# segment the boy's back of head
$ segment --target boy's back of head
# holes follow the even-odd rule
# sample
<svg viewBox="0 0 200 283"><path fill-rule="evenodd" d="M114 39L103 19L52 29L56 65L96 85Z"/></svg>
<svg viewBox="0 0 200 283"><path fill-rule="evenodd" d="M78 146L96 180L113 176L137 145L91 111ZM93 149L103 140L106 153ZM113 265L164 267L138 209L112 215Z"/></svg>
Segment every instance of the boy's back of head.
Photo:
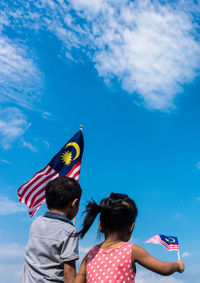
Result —
<svg viewBox="0 0 200 283"><path fill-rule="evenodd" d="M80 186L76 180L72 178L63 176L60 177L55 179L47 184L45 192L47 206L49 210L54 209L62 210L63 209L71 202L72 202L76 199L80 199L81 198L82 190Z"/></svg>

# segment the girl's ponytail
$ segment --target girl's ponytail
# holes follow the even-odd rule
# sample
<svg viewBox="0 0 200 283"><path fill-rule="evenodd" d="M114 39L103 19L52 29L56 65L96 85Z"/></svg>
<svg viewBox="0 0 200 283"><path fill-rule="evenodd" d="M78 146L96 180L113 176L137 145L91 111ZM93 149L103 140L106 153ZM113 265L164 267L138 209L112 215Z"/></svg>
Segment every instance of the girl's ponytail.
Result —
<svg viewBox="0 0 200 283"><path fill-rule="evenodd" d="M90 201L86 207L85 211L86 215L81 230L74 235L78 236L79 234L82 239L86 233L89 230L99 212L100 214L101 230L104 234L110 232L118 232L118 233L122 239L125 232L130 230L131 225L134 223L137 216L137 208L135 202L126 195L117 193L111 193L109 197L102 199L99 206L94 200Z"/></svg>
<svg viewBox="0 0 200 283"><path fill-rule="evenodd" d="M83 228L76 234L78 236L79 234L82 239L86 233L89 229L93 223L96 217L102 210L101 206L100 206L93 200L92 200L87 204L85 212L86 214L83 224Z"/></svg>

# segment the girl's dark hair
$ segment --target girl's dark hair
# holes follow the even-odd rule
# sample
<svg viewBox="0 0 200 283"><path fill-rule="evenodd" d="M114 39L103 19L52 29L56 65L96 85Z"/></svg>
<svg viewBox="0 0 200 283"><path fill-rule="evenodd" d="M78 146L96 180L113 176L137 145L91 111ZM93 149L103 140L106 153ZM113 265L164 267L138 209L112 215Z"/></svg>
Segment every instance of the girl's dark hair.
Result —
<svg viewBox="0 0 200 283"><path fill-rule="evenodd" d="M126 195L117 193L111 193L109 197L102 200L99 205L93 200L90 201L86 207L85 211L86 215L84 220L82 229L78 233L82 239L86 233L89 229L94 221L99 212L100 214L101 229L103 233L116 232L120 233L126 231L128 227L132 225L135 220L137 216L137 208L135 202Z"/></svg>

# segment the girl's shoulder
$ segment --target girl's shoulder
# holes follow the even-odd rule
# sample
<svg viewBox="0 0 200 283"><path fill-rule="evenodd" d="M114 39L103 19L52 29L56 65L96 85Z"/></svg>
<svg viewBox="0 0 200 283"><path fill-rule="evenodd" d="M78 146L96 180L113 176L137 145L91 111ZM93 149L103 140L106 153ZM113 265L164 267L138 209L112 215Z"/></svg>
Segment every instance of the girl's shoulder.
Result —
<svg viewBox="0 0 200 283"><path fill-rule="evenodd" d="M91 248L87 254L87 255L86 259L90 259L94 257L98 254L102 255L105 254L105 255L112 254L112 255L116 253L117 254L122 254L131 255L133 251L133 248L135 245L129 242L126 242L116 247L107 249L101 248L101 244L96 245Z"/></svg>
<svg viewBox="0 0 200 283"><path fill-rule="evenodd" d="M132 258L133 262L140 261L142 259L143 259L149 255L144 248L138 245L133 245L133 247Z"/></svg>
<svg viewBox="0 0 200 283"><path fill-rule="evenodd" d="M96 245L91 248L90 249L88 252L88 254L95 251L99 249L99 245Z"/></svg>
<svg viewBox="0 0 200 283"><path fill-rule="evenodd" d="M137 254L141 254L144 250L144 248L138 245L134 244L133 247L133 253Z"/></svg>
<svg viewBox="0 0 200 283"><path fill-rule="evenodd" d="M133 250L133 246L135 245L129 242L126 242L118 246L112 247L108 249L102 248L102 244L96 245L89 250L88 255L96 254L97 252L104 253L108 253L112 252L110 253L117 251L115 252L121 251L125 251L129 252Z"/></svg>

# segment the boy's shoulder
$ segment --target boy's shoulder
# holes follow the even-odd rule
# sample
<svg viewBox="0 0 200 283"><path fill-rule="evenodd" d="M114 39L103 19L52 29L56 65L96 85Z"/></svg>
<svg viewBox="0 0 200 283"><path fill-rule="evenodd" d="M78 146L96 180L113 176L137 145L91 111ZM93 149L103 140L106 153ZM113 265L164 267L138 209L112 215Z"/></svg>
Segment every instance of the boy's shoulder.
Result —
<svg viewBox="0 0 200 283"><path fill-rule="evenodd" d="M70 235L77 232L76 229L71 222L72 221L67 220L65 221L61 219L63 218L55 218L47 217L44 215L45 216L40 216L36 218L33 222L31 226L31 233L39 235L46 235L48 234L55 237L62 238Z"/></svg>

